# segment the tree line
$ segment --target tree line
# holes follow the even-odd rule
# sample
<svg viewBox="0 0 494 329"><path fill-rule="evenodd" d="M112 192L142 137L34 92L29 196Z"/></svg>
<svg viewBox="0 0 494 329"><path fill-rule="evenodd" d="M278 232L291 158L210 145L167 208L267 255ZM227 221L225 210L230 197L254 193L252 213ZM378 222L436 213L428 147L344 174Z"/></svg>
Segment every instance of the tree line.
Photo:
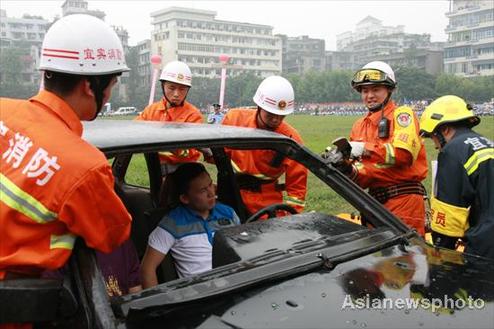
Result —
<svg viewBox="0 0 494 329"><path fill-rule="evenodd" d="M443 95L450 94L458 95L470 102L479 103L489 101L493 98L494 82L494 76L465 78L449 74L434 76L416 68L408 67L397 67L395 71L398 85L393 97L400 102L419 100L431 100ZM359 102L360 98L359 94L352 89L350 85L354 72L347 70L337 70L333 71L310 71L302 75L293 74L285 76L293 85L295 92L295 103ZM36 93L39 87L22 81L20 73L23 69L22 57L28 54L20 48L4 48L0 53L0 97L28 98ZM138 69L138 54L136 48L131 48L126 56L128 65L131 69L128 77L124 78L126 84L127 96L121 95L115 87L111 100L113 107L124 106L134 106L139 109L143 109L148 103L150 88L150 83L143 85L139 82ZM227 78L225 98L225 104L228 108L253 105L252 98L262 78L250 73L246 73ZM220 82L218 78L209 78L195 77L188 96L188 101L200 108L205 108L210 104L218 102L219 96ZM158 82L154 100L160 99L162 95L160 86Z"/></svg>

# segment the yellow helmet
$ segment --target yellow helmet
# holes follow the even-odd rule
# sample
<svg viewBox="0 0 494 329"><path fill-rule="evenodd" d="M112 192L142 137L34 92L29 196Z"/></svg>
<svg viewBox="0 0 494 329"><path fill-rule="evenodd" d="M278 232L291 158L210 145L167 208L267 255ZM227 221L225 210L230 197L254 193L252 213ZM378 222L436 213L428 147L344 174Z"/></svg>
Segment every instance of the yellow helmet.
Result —
<svg viewBox="0 0 494 329"><path fill-rule="evenodd" d="M428 106L426 108L420 118L420 131L422 136L430 136L435 130L439 126L446 123L450 123L464 121L471 127L480 124L480 118L473 113L472 107L461 98L453 95L447 95L439 98L434 101Z"/></svg>

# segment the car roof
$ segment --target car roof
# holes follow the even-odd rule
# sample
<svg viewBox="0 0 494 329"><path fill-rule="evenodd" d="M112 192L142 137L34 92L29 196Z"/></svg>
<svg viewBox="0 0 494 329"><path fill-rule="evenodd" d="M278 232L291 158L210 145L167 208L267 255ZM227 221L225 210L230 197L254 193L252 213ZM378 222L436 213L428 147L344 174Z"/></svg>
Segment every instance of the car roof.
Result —
<svg viewBox="0 0 494 329"><path fill-rule="evenodd" d="M280 134L264 130L231 126L187 123L176 123L126 120L107 120L99 119L91 122L84 122L83 138L104 152L126 149L131 150L138 147L147 146L152 149L164 146L179 146L190 144L207 147L225 145L240 146L248 146L255 142L267 142L297 144L292 139Z"/></svg>

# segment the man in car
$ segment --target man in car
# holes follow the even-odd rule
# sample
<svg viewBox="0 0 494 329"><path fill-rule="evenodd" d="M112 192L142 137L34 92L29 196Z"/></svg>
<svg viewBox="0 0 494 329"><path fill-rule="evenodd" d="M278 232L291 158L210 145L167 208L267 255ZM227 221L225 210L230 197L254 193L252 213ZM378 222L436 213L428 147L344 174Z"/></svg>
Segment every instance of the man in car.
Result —
<svg viewBox="0 0 494 329"><path fill-rule="evenodd" d="M67 262L78 236L83 238L89 247L108 253L128 239L132 219L114 189L114 179L108 161L101 152L81 138L83 128L81 121L94 120L111 95L111 91L121 73L128 71L121 42L113 29L101 20L92 16L75 14L61 18L50 27L44 38L40 61L40 69L44 71L44 89L29 100L23 100L0 98L0 152L1 156L0 193L0 279L39 277L44 270L60 268Z"/></svg>
<svg viewBox="0 0 494 329"><path fill-rule="evenodd" d="M458 239L464 239L466 243L465 252L474 254L494 259L494 194L492 188L494 184L494 142L470 129L480 123L480 118L473 113L472 107L461 98L453 95L447 95L437 99L426 108L421 117L420 125L422 136L431 138L439 152L437 173L431 203L431 210L432 214L431 223L433 243L437 246L455 249Z"/></svg>
<svg viewBox="0 0 494 329"><path fill-rule="evenodd" d="M203 165L197 162L182 164L171 176L177 191L178 206L170 211L160 222L157 227L149 236L148 246L142 261L141 270L143 287L148 288L158 284L156 273L156 269L170 252L173 256L179 277L187 277L207 271L212 268L212 244L215 231L222 228L240 224L239 218L231 207L216 202L215 188L210 176Z"/></svg>
<svg viewBox="0 0 494 329"><path fill-rule="evenodd" d="M425 235L425 208L424 201L425 189L420 182L427 176L427 165L425 149L420 137L418 119L411 108L402 106L398 108L391 99L396 83L395 75L391 67L384 62L376 61L367 64L355 74L351 84L354 89L359 92L364 103L368 110L367 115L354 123L350 134L351 156L355 159L359 159L351 165L343 159L338 159L334 165L363 188L369 188L368 192L394 214L410 227L416 229L419 234Z"/></svg>
<svg viewBox="0 0 494 329"><path fill-rule="evenodd" d="M284 157L274 151L268 150L231 150L227 150L231 159L232 165L235 172L243 201L249 213L253 214L264 207L285 202L299 212L303 210L305 202L307 179L307 169L295 161ZM271 76L262 81L253 97L253 101L257 106L257 110L245 109L230 109L221 123L227 125L256 128L275 132L290 137L302 145L302 139L296 129L284 121L285 117L294 112L294 93L293 88L289 81L279 76ZM279 180L284 173L286 181L282 185ZM282 195L285 190L286 196Z"/></svg>
<svg viewBox="0 0 494 329"><path fill-rule="evenodd" d="M199 110L193 105L187 102L186 98L192 83L192 74L190 69L187 64L179 61L172 61L165 66L160 76L163 98L159 101L147 106L139 115L135 120L157 121L191 123L202 123L203 119ZM178 149L171 152L163 152L159 153L163 175L166 175L176 170L178 164L197 161L200 157L201 153L195 149Z"/></svg>

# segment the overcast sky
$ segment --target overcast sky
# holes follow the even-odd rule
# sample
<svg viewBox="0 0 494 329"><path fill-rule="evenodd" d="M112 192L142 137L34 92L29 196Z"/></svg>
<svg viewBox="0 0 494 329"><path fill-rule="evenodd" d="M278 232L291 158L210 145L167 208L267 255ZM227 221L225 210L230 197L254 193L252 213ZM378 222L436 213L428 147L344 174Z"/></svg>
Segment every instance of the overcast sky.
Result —
<svg viewBox="0 0 494 329"><path fill-rule="evenodd" d="M405 33L430 33L432 41L445 41L447 37L444 30L449 21L445 15L449 8L449 0L415 0L411 1L399 0L375 1L371 0L359 1L350 0L290 1L250 1L228 0L220 1L186 1L90 0L87 8L93 10L97 9L106 12L105 20L112 25L121 25L129 31L129 44L134 45L141 40L150 38L151 24L150 12L173 6L212 10L217 12L216 19L256 23L274 26L274 33L282 33L291 36L307 35L311 37L326 39L326 50L336 50L336 35L346 31L353 31L357 22L370 15L381 20L385 26L405 25ZM0 0L0 8L6 10L9 17L20 17L25 13L42 16L50 21L57 15L61 15L61 6L64 0L36 1L10 0Z"/></svg>

